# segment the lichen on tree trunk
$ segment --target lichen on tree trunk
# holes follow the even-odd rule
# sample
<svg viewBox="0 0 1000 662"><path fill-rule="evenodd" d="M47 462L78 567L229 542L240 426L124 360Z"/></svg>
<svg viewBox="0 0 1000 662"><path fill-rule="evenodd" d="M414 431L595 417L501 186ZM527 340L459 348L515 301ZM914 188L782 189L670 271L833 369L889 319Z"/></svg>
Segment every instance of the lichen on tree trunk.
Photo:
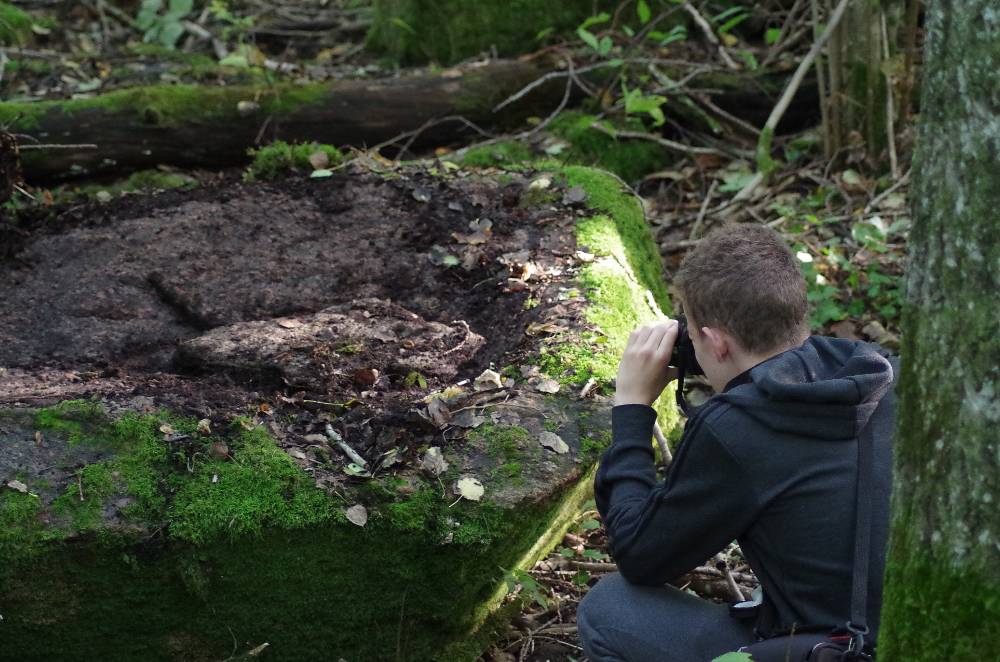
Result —
<svg viewBox="0 0 1000 662"><path fill-rule="evenodd" d="M959 3L953 0L937 0L929 5L921 119L914 175L914 218L905 320L892 526L880 652L880 660L932 661L977 661L991 657L1000 633L1000 512L997 507L1000 481L1000 354L996 294L1000 289L1000 244L997 240L1000 181L995 177L1000 146L1000 10L992 0Z"/></svg>

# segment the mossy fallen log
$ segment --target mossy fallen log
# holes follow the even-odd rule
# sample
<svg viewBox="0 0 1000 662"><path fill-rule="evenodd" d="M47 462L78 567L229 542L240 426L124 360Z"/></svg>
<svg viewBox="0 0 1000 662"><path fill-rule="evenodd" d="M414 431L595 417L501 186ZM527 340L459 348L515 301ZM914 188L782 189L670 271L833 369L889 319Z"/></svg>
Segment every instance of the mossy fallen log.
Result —
<svg viewBox="0 0 1000 662"><path fill-rule="evenodd" d="M22 154L23 173L29 182L133 171L165 164L187 167L227 167L247 162L247 149L278 139L294 142L318 142L336 145L370 146L420 128L431 120L457 115L495 130L517 125L529 116L548 114L562 96L562 85L556 81L542 86L500 113L493 113L494 106L552 69L542 60L499 61L480 66L397 79L340 81L335 83L213 86L167 84L124 89L85 99L21 103L0 103L0 122L11 131L29 135L40 143L97 144L97 150L33 150ZM430 126L415 139L415 147L449 144L469 130L458 122Z"/></svg>
<svg viewBox="0 0 1000 662"><path fill-rule="evenodd" d="M150 303L134 303L147 319L132 327L121 305L111 317L94 301L74 324L94 324L104 344L133 351L129 364L181 336L186 364L201 364L220 379L145 373L52 377L68 382L62 393L99 394L101 399L36 405L46 368L25 365L0 371L6 405L0 408L0 604L3 632L0 660L216 661L266 645L273 660L472 660L485 648L503 601L506 572L529 565L561 537L575 509L587 498L595 459L609 439L607 400L578 397L583 381L609 385L620 350L634 325L670 307L657 253L638 201L607 173L572 165L525 176L505 175L506 184L471 183L472 174L447 182L401 170L351 190L349 181L314 180L283 203L311 194L331 208L308 223L314 237L292 237L298 249L329 245L339 237L344 201L386 197L390 209L404 206L466 226L468 218L451 208L474 209L495 218L483 249L442 229L444 252L470 248L484 260L505 259L522 276L475 305L499 307L498 297L523 296L530 261L546 274L522 309L536 315L527 330L545 340L511 347L531 348L517 382L426 397L420 378L446 385L453 375L424 368L431 346L458 366L505 340L479 326L488 342L455 331L463 325L422 322L402 298L392 305L363 301L335 310L267 318L268 300L239 302L242 308L200 296L209 285L199 254L187 249L184 260L198 276L165 273L159 283L215 327L206 333L171 320L157 343L136 350L137 330L158 323ZM161 217L174 205L159 206L147 223L162 243L205 227L206 216L223 218L231 236L247 235L239 223L259 195L279 195L262 183L226 195L210 194L211 210L187 203L180 229ZM310 402L294 389L343 391L342 380L380 379L355 370L376 360L376 350L389 358L377 365L395 385L363 447L366 404L382 397L372 389L355 403ZM334 437L305 439L305 447L286 442L301 420L332 421L371 464L348 466ZM241 415L222 423L176 412L224 400L211 389L246 389ZM97 229L100 243L139 237L141 209ZM405 267L430 270L429 279L464 282L434 251ZM0 327L0 338L30 344L25 324ZM677 419L669 393L662 403L660 423L669 431ZM507 251L524 240L525 226L543 228L522 255ZM485 490L477 502L475 492L455 493L463 478L475 478ZM137 254L109 267L128 283ZM361 209L343 221L358 236L370 230L356 223L371 214ZM259 406L268 385L294 382L269 399L275 407ZM220 243L211 253L217 262L243 246ZM280 212L271 211L269 232L288 232ZM16 376L38 375L27 390L19 390ZM427 460L434 444L447 467ZM402 272L389 285L402 296ZM273 344L262 341L268 328L263 316L275 333ZM261 283L284 296L280 283ZM276 376L247 376L259 368ZM171 379L170 401L160 394ZM519 220L505 223L503 208ZM414 293L428 295L418 280ZM481 275L470 265L470 282Z"/></svg>

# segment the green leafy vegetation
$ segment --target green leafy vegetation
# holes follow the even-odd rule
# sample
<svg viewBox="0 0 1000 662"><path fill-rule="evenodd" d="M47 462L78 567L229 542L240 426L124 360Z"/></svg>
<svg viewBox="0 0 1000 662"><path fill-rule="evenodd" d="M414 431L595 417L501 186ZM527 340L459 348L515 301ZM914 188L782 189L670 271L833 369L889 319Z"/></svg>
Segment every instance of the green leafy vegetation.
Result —
<svg viewBox="0 0 1000 662"><path fill-rule="evenodd" d="M193 0L143 0L136 18L136 24L144 33L143 38L145 42L155 42L172 49L183 34L185 29L182 23L183 19L190 14L193 8Z"/></svg>

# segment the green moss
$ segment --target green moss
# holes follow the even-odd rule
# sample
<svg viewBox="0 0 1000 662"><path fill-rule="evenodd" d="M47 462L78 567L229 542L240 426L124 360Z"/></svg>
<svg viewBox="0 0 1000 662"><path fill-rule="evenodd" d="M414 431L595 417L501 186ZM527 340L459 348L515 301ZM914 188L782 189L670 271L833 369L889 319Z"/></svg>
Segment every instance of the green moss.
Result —
<svg viewBox="0 0 1000 662"><path fill-rule="evenodd" d="M166 128L206 122L219 122L238 117L237 106L242 101L258 99L259 113L280 115L290 113L306 105L321 102L328 90L324 85L298 85L287 84L268 87L238 85L234 86L209 87L196 85L159 85L128 88L89 98L60 101L44 101L25 103L0 103L0 122L21 130L31 130L38 127L42 119L50 113L60 113L71 116L83 113L99 111L121 114L140 124L160 126Z"/></svg>
<svg viewBox="0 0 1000 662"><path fill-rule="evenodd" d="M94 429L103 422L103 409L99 403L82 400L63 401L55 406L37 410L34 419L34 425L38 430L56 432L66 435L71 445L87 441L93 441L100 436L94 434Z"/></svg>
<svg viewBox="0 0 1000 662"><path fill-rule="evenodd" d="M144 170L133 173L125 180L121 187L125 191L143 191L164 190L178 188L189 188L194 186L198 183L194 178L180 173L155 170Z"/></svg>
<svg viewBox="0 0 1000 662"><path fill-rule="evenodd" d="M324 492L317 489L309 476L301 471L287 453L278 448L265 430L259 427L249 431L242 429L231 450L232 460L205 459L195 462L192 473L174 476L171 482L176 492L166 514L172 537L195 543L204 543L224 535L233 538L248 535L259 535L264 527L297 528L319 524L334 517L334 505Z"/></svg>
<svg viewBox="0 0 1000 662"><path fill-rule="evenodd" d="M327 156L332 167L343 161L343 155L339 150L330 145L314 143L290 144L283 141L277 141L264 147L250 150L253 161L247 172L247 180L266 179L271 179L288 173L295 170L313 170L308 157L317 152L323 152Z"/></svg>
<svg viewBox="0 0 1000 662"><path fill-rule="evenodd" d="M887 569L885 595L878 646L880 659L925 662L944 660L959 662L979 662L984 659L984 654L1000 637L1000 584L994 569L983 571L972 568L958 569L950 560L936 559L914 547L912 556L903 563L890 564Z"/></svg>
<svg viewBox="0 0 1000 662"><path fill-rule="evenodd" d="M468 167L488 167L503 166L508 168L529 161L533 158L532 152L528 147L517 141L505 141L492 145L488 145L471 149L464 153L459 164Z"/></svg>
<svg viewBox="0 0 1000 662"><path fill-rule="evenodd" d="M660 169L670 161L670 155L654 142L638 140L617 140L590 127L599 119L592 115L573 111L563 113L549 125L549 131L570 143L570 149L560 154L560 158L569 163L598 167L613 172L629 182L640 179L644 175ZM630 119L615 128L643 131L644 127L638 120Z"/></svg>
<svg viewBox="0 0 1000 662"><path fill-rule="evenodd" d="M32 33L31 29L32 19L26 12L5 2L0 2L0 46L24 46L30 41Z"/></svg>
<svg viewBox="0 0 1000 662"><path fill-rule="evenodd" d="M482 443L487 454L492 458L505 462L512 462L523 458L525 454L525 449L532 439L531 434L523 427L486 423L470 431L467 440L472 443Z"/></svg>

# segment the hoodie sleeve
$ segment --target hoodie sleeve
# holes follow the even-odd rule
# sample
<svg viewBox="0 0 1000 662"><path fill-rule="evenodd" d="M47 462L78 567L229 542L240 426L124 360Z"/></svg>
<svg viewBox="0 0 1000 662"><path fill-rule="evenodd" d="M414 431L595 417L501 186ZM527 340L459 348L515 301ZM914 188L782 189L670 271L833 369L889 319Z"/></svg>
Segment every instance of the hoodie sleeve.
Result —
<svg viewBox="0 0 1000 662"><path fill-rule="evenodd" d="M704 561L740 535L759 514L760 503L744 470L704 422L704 412L691 421L664 483L657 484L651 442L655 411L642 405L625 405L612 408L613 443L603 456L595 481L596 502L608 533L611 550L621 574L633 584L658 585L676 578Z"/></svg>

